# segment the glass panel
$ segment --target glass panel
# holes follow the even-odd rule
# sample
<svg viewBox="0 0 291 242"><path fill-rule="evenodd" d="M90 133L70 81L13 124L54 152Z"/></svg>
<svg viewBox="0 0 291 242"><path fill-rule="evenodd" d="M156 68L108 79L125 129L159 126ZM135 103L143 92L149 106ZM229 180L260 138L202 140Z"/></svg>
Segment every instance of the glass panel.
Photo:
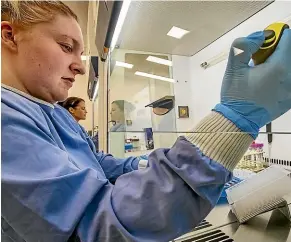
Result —
<svg viewBox="0 0 291 242"><path fill-rule="evenodd" d="M109 101L109 152L119 157L147 152L160 147L171 147L178 136L192 130L213 108L220 100L220 89L227 63L230 47L235 38L248 35L270 25L270 20L274 22L283 20L291 14L287 3L280 3L271 20L265 7L269 5L268 1L243 2L235 1L210 2L198 1L158 1L154 2L144 1L131 1L116 47L110 56ZM283 160L290 160L290 150L285 146L290 143L290 135L274 134L273 145L269 149L267 135L263 134L255 141L264 144L264 158L268 157L284 164ZM290 127L291 112L290 111L272 123L271 132L291 132ZM186 30L186 34L176 38L167 34L173 26ZM259 157L250 155L244 158L250 162ZM237 9L241 9L240 15L237 14ZM262 133L267 129L262 128ZM255 14L260 11L260 15ZM210 13L213 18L209 18Z"/></svg>
<svg viewBox="0 0 291 242"><path fill-rule="evenodd" d="M109 152L119 157L123 157L130 150L140 153L160 147L166 147L172 144L177 139L176 128L176 115L174 107L175 102L172 82L155 79L146 74L150 74L167 78L171 78L171 67L164 65L159 65L155 63L147 61L148 56L152 56L168 60L170 56L164 55L155 55L151 53L115 49L111 56L109 88ZM132 65L132 68L124 68L125 63ZM168 132L163 134L159 132Z"/></svg>
<svg viewBox="0 0 291 242"><path fill-rule="evenodd" d="M109 82L109 152L118 157L138 156L150 153L157 148L171 148L179 136L187 135L220 101L220 92L222 82L227 65L227 61L232 44L235 39L262 30L272 22L281 21L290 15L290 5L285 2L272 3L265 1L131 1L116 47L111 54L110 65L111 70ZM249 148L244 155L234 171L234 176L244 179L254 175L271 165L288 167L291 163L290 145L291 141L291 111L273 122L271 128L268 132L272 132L273 140L270 145L266 131L266 127L262 128L259 136ZM184 36L170 36L169 31L175 27L179 27ZM248 96L248 91L240 90L241 96ZM210 127L204 132L212 132ZM273 9L271 16L269 8ZM215 152L215 146L211 152ZM220 138L220 134L215 137Z"/></svg>

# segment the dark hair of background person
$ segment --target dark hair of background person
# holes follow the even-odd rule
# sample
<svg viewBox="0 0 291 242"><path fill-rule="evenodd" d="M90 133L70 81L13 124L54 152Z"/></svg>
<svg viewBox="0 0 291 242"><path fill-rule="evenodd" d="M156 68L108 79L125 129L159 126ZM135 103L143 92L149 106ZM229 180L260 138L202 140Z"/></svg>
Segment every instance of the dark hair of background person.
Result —
<svg viewBox="0 0 291 242"><path fill-rule="evenodd" d="M65 100L65 101L57 103L66 109L69 110L69 108L73 108L77 107L79 103L83 101L84 102L85 102L82 98L76 97L70 97Z"/></svg>

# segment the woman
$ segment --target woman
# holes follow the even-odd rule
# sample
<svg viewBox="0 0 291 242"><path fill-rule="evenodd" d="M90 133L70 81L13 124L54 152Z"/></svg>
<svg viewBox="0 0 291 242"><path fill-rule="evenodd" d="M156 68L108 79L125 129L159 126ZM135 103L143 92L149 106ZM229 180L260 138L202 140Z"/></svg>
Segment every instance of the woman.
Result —
<svg viewBox="0 0 291 242"><path fill-rule="evenodd" d="M58 102L58 104L65 108L73 117L79 124L80 119L81 120L86 120L86 116L87 112L85 102L82 98L74 97L70 97L65 100L66 101L60 102ZM99 150L98 133L91 139L85 129L80 125L80 127L84 133L89 143L93 142L97 152Z"/></svg>
<svg viewBox="0 0 291 242"><path fill-rule="evenodd" d="M63 102L62 102L61 106L62 106L73 116L75 120L79 123L80 120L86 120L86 116L87 112L85 102L83 99L76 97L69 97Z"/></svg>
<svg viewBox="0 0 291 242"><path fill-rule="evenodd" d="M125 122L126 118L126 114L129 113L134 110L134 106L130 103L128 101L122 100L116 100L111 103L111 110L110 115L111 113L111 122L115 124L110 129L111 132L122 132L126 131L126 127Z"/></svg>
<svg viewBox="0 0 291 242"><path fill-rule="evenodd" d="M125 122L125 110L124 106L125 101L123 100L116 100L111 103L111 113L110 111L111 118L111 122L115 124L110 129L111 132L121 131L120 132L126 131Z"/></svg>
<svg viewBox="0 0 291 242"><path fill-rule="evenodd" d="M252 53L256 52L264 41L264 34L260 32L235 40L233 46L244 51L237 56L232 48L221 91L221 101L195 129L192 135L178 138L172 148L155 150L150 156L147 170L138 170L139 160L134 158L118 159L92 150L80 127L70 114L56 103L66 99L77 75L84 74L85 70L81 60L84 47L81 31L75 14L63 3L56 1L1 1L2 81L2 141L2 219L2 241L41 241L45 242L84 241L169 241L192 229L201 222L215 205L225 184L232 178L232 171L248 147L257 136L260 127L280 116L291 108L290 92L291 80L291 30L285 30L278 47L265 64L252 68L247 67ZM115 185L108 183L109 179L116 180Z"/></svg>

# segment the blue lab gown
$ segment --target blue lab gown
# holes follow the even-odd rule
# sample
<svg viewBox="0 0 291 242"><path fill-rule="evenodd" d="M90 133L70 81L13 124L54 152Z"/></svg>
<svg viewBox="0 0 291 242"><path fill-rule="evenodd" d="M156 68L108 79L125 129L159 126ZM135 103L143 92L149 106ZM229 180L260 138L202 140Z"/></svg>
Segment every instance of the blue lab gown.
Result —
<svg viewBox="0 0 291 242"><path fill-rule="evenodd" d="M125 124L119 123L116 124L110 128L110 132L125 132L126 131L126 127Z"/></svg>
<svg viewBox="0 0 291 242"><path fill-rule="evenodd" d="M181 235L194 228L210 211L216 204L225 183L231 179L231 173L218 163L203 155L200 150L184 138L180 137L171 149L159 149L150 154L148 168L141 170L136 170L138 166L138 159L133 158L125 159L116 159L111 156L96 152L91 140L84 133L66 110L57 105L52 105L10 88L2 86L2 223L2 241L12 241L63 242L68 240L72 235L84 242L161 241L168 241ZM108 179L116 180L115 185L111 184Z"/></svg>

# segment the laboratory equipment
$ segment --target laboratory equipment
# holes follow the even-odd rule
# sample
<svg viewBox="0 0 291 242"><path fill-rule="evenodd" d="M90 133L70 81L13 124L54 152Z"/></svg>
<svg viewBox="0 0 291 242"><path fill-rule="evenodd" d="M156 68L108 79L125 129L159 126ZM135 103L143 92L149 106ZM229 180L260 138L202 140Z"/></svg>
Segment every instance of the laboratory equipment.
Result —
<svg viewBox="0 0 291 242"><path fill-rule="evenodd" d="M147 150L151 150L154 149L154 145L153 134L152 128L144 128L145 140Z"/></svg>
<svg viewBox="0 0 291 242"><path fill-rule="evenodd" d="M227 203L227 197L226 190L235 185L241 182L243 180L239 178L234 176L232 180L227 183L226 183L224 187L221 195L217 203L218 204Z"/></svg>
<svg viewBox="0 0 291 242"><path fill-rule="evenodd" d="M290 212L291 202L291 194L282 196L281 202L276 206L270 208L266 211L255 216L242 223L239 220L228 204L223 204L219 203L201 223L190 232L181 236L173 241L172 242L227 242L243 242L247 241L254 242L252 241L261 242L290 242L291 240ZM263 198L260 193L250 194L243 184L248 182L248 188L252 190L253 184L255 188L257 183L246 181L242 181L236 185L232 186L234 190L236 187L240 187L240 194L246 201L249 199L256 199L263 202ZM275 176L279 174L289 174L283 170L279 170L282 171L272 174ZM289 175L287 176L283 175L283 177L290 179ZM286 183L284 187L288 186Z"/></svg>
<svg viewBox="0 0 291 242"><path fill-rule="evenodd" d="M291 172L284 169L280 167L275 166L271 166L255 175L232 187L226 190L227 198L233 212L237 216L238 221L242 223L257 215L270 209L274 209L278 205L284 201L283 197L291 193L291 180L290 176Z"/></svg>
<svg viewBox="0 0 291 242"><path fill-rule="evenodd" d="M288 25L284 23L274 23L270 25L264 30L264 32L265 40L262 46L257 52L252 55L252 59L253 59L255 65L258 65L266 61L266 60L275 50L282 36L285 29L289 29Z"/></svg>
<svg viewBox="0 0 291 242"><path fill-rule="evenodd" d="M286 31L286 34L279 35L278 28L279 24L272 24L269 30L274 29L275 37L270 39L269 34L267 30L254 33L245 38L236 39L233 43L222 85L221 94L221 103L215 106L214 110L220 113L233 122L239 127L241 131L248 133L255 139L258 135L259 129L285 113L290 109L290 102L288 88L290 84L289 78L290 74L289 62L291 56L283 57L285 53L289 53L291 49L290 40L290 30ZM269 68L265 68L267 63L260 64L270 56L268 63ZM280 75L274 75L275 68L280 68ZM252 57L255 67L249 67L249 62ZM234 48L243 50L240 54L236 55ZM234 75L234 70L240 69L239 75ZM266 72L263 79L259 74L261 71ZM285 24L281 24L283 29L287 30ZM275 55L269 56L276 50ZM277 43L281 47L276 49ZM248 77L247 81L243 78ZM281 46L287 46L282 49ZM281 75L287 75L282 78ZM242 94L235 96L238 93ZM280 60L284 58L283 62Z"/></svg>
<svg viewBox="0 0 291 242"><path fill-rule="evenodd" d="M228 204L222 204L214 208L201 224L202 226L198 226L188 233L174 240L173 242L239 242L291 242L291 229L289 220L286 217L278 208L259 215L242 224L238 222L236 217L231 211Z"/></svg>
<svg viewBox="0 0 291 242"><path fill-rule="evenodd" d="M265 40L263 45L257 52L253 54L252 58L254 65L258 65L264 62L275 50L282 36L285 29L289 29L289 27L286 23L274 23L270 25L264 30ZM271 159L271 148L273 136L272 135L272 126L271 122L266 125L266 130L268 133L268 148L269 162Z"/></svg>

